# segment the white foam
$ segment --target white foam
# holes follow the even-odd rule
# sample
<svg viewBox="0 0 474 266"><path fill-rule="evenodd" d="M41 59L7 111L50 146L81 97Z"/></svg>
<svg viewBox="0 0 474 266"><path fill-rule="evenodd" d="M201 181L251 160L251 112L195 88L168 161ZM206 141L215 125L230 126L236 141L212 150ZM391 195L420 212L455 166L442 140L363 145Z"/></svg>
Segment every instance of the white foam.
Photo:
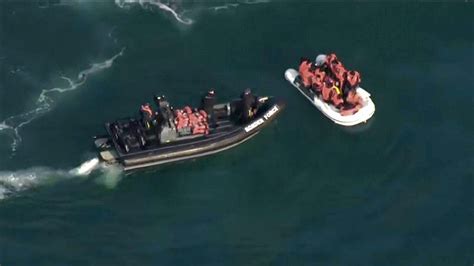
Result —
<svg viewBox="0 0 474 266"><path fill-rule="evenodd" d="M189 25L193 23L193 20L192 20L188 18L183 18L177 14L175 10L174 10L168 6L159 2L154 2L150 4L154 4L156 5L163 10L170 12L178 21L184 24Z"/></svg>
<svg viewBox="0 0 474 266"><path fill-rule="evenodd" d="M73 169L69 171L70 174L80 176L85 176L90 174L93 170L97 169L97 168L99 164L99 159L97 158L95 158L85 162L78 167Z"/></svg>
<svg viewBox="0 0 474 266"><path fill-rule="evenodd" d="M122 179L123 177L123 172L121 168L117 166L109 165L103 165L101 168L102 173L101 174L95 181L97 183L102 185L109 189L111 189L115 188Z"/></svg>
<svg viewBox="0 0 474 266"><path fill-rule="evenodd" d="M93 158L83 163L79 166L68 171L64 170L53 169L45 167L34 167L26 170L10 171L0 171L0 200L6 198L11 195L15 195L23 191L36 187L57 182L63 180L78 177L87 177L95 170L99 169L100 166L98 158ZM115 183L108 181L116 185L120 180L121 172L119 168L112 170L111 178L115 178ZM103 171L107 174L108 172Z"/></svg>
<svg viewBox="0 0 474 266"><path fill-rule="evenodd" d="M209 3L203 2L204 6L199 4L199 0L193 8L185 10L179 12L175 9L174 9L169 5L165 4L163 0L115 0L116 5L121 8L128 8L133 5L139 5L145 9L151 6L155 6L163 10L172 14L177 21L183 24L188 25L193 24L193 20L185 16L185 14L197 11L208 10L218 11L237 7L240 5L248 5L268 3L271 1L269 0L249 0L219 1L215 1L215 6L209 6Z"/></svg>
<svg viewBox="0 0 474 266"><path fill-rule="evenodd" d="M241 2L244 4L258 4L269 3L272 1L268 0L248 0L246 1Z"/></svg>
<svg viewBox="0 0 474 266"><path fill-rule="evenodd" d="M51 169L42 167L35 167L30 169L15 171L0 171L0 199L6 198L6 197L31 188L36 186L40 184L45 184L54 180L59 176L66 177L70 176L66 171L56 170Z"/></svg>
<svg viewBox="0 0 474 266"><path fill-rule="evenodd" d="M234 4L227 4L219 6L212 7L208 8L214 11L218 11L224 9L235 8L239 6L240 5L236 3Z"/></svg>
<svg viewBox="0 0 474 266"><path fill-rule="evenodd" d="M257 0L251 1L253 0L249 0L245 1L234 1L234 3L226 3L222 5L212 6L204 9L215 11L225 10L233 8L236 8L242 5L251 5L258 4L269 3L272 1L268 0ZM183 12L183 14L195 11L197 10L187 10ZM215 2L218 3L220 2Z"/></svg>
<svg viewBox="0 0 474 266"><path fill-rule="evenodd" d="M0 187L0 200L4 199L7 195L9 193L6 189L1 186Z"/></svg>
<svg viewBox="0 0 474 266"><path fill-rule="evenodd" d="M18 130L25 126L45 113L49 112L52 108L54 100L51 96L52 93L59 93L59 94L77 89L86 82L88 76L111 67L117 58L123 55L125 48L121 48L123 49L117 54L101 63L94 63L88 68L81 71L75 81L65 76L60 77L67 82L68 86L63 88L58 87L50 89L43 89L37 99L35 108L20 114L11 116L0 122L0 133L5 132L13 132L9 134L13 139L11 146L11 149L14 153L22 140Z"/></svg>
<svg viewBox="0 0 474 266"><path fill-rule="evenodd" d="M163 10L172 14L177 21L186 25L190 25L193 24L193 20L186 18L179 14L173 9L169 6L163 3L159 0L115 0L116 5L122 8L125 8L133 4L139 4L143 7L146 7L147 4L155 6Z"/></svg>

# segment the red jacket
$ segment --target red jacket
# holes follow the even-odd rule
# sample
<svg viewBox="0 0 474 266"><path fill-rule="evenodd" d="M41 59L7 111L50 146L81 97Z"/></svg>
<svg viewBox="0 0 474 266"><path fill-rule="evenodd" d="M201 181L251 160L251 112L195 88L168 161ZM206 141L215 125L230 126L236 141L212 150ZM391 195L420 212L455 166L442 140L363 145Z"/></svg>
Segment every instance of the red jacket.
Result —
<svg viewBox="0 0 474 266"><path fill-rule="evenodd" d="M301 76L303 83L305 87L308 87L312 85L312 81L314 77L314 75L310 70L311 62L307 61L304 61L300 64L299 69L299 73Z"/></svg>
<svg viewBox="0 0 474 266"><path fill-rule="evenodd" d="M320 69L318 68L315 70L313 82L313 86L316 90L317 91L322 91L323 83L324 83L324 79L326 75L326 73Z"/></svg>

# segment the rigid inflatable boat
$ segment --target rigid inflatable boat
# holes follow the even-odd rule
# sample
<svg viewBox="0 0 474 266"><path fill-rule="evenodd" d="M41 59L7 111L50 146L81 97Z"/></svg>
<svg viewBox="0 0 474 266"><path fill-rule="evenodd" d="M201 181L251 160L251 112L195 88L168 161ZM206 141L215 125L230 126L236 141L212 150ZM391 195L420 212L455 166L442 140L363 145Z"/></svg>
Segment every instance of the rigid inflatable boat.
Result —
<svg viewBox="0 0 474 266"><path fill-rule="evenodd" d="M146 124L141 118L133 117L106 123L105 127L107 134L103 136L95 137L95 145L98 150L100 160L108 164L114 164L122 167L125 171L143 168L205 156L220 152L236 146L253 137L274 120L285 107L285 102L274 97L255 97L255 104L251 111L252 115L246 121L242 121L242 100L238 99L225 103L217 104L212 106L214 118L203 126L203 131L190 130L186 131L179 120L182 115L183 111L174 110L167 101L160 102L157 114L160 114L160 122L153 125ZM189 113L189 118L199 112L196 108L194 112Z"/></svg>

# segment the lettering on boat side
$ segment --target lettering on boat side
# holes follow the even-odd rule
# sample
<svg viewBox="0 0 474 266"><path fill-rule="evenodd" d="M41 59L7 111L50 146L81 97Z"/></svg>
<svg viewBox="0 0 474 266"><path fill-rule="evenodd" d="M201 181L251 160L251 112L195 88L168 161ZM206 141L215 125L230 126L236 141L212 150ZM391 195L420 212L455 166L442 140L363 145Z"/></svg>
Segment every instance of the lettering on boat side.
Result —
<svg viewBox="0 0 474 266"><path fill-rule="evenodd" d="M272 116L279 110L278 106L275 106L267 112L263 117L255 121L243 129L247 132L248 132L254 129L265 122L265 120L267 120Z"/></svg>
<svg viewBox="0 0 474 266"><path fill-rule="evenodd" d="M264 119L261 118L255 121L251 124L244 128L246 132L248 132L255 128L264 123Z"/></svg>
<svg viewBox="0 0 474 266"><path fill-rule="evenodd" d="M264 116L265 119L267 120L272 116L279 110L278 106L274 106L272 109L267 112Z"/></svg>

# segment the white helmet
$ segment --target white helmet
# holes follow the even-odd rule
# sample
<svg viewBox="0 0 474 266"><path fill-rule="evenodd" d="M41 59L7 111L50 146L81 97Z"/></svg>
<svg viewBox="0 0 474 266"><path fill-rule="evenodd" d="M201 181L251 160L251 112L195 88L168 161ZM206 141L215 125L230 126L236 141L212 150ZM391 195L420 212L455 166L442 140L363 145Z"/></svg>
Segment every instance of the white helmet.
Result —
<svg viewBox="0 0 474 266"><path fill-rule="evenodd" d="M325 54L321 54L317 56L315 60L315 66L319 67L319 66L323 65L326 61L327 56Z"/></svg>

